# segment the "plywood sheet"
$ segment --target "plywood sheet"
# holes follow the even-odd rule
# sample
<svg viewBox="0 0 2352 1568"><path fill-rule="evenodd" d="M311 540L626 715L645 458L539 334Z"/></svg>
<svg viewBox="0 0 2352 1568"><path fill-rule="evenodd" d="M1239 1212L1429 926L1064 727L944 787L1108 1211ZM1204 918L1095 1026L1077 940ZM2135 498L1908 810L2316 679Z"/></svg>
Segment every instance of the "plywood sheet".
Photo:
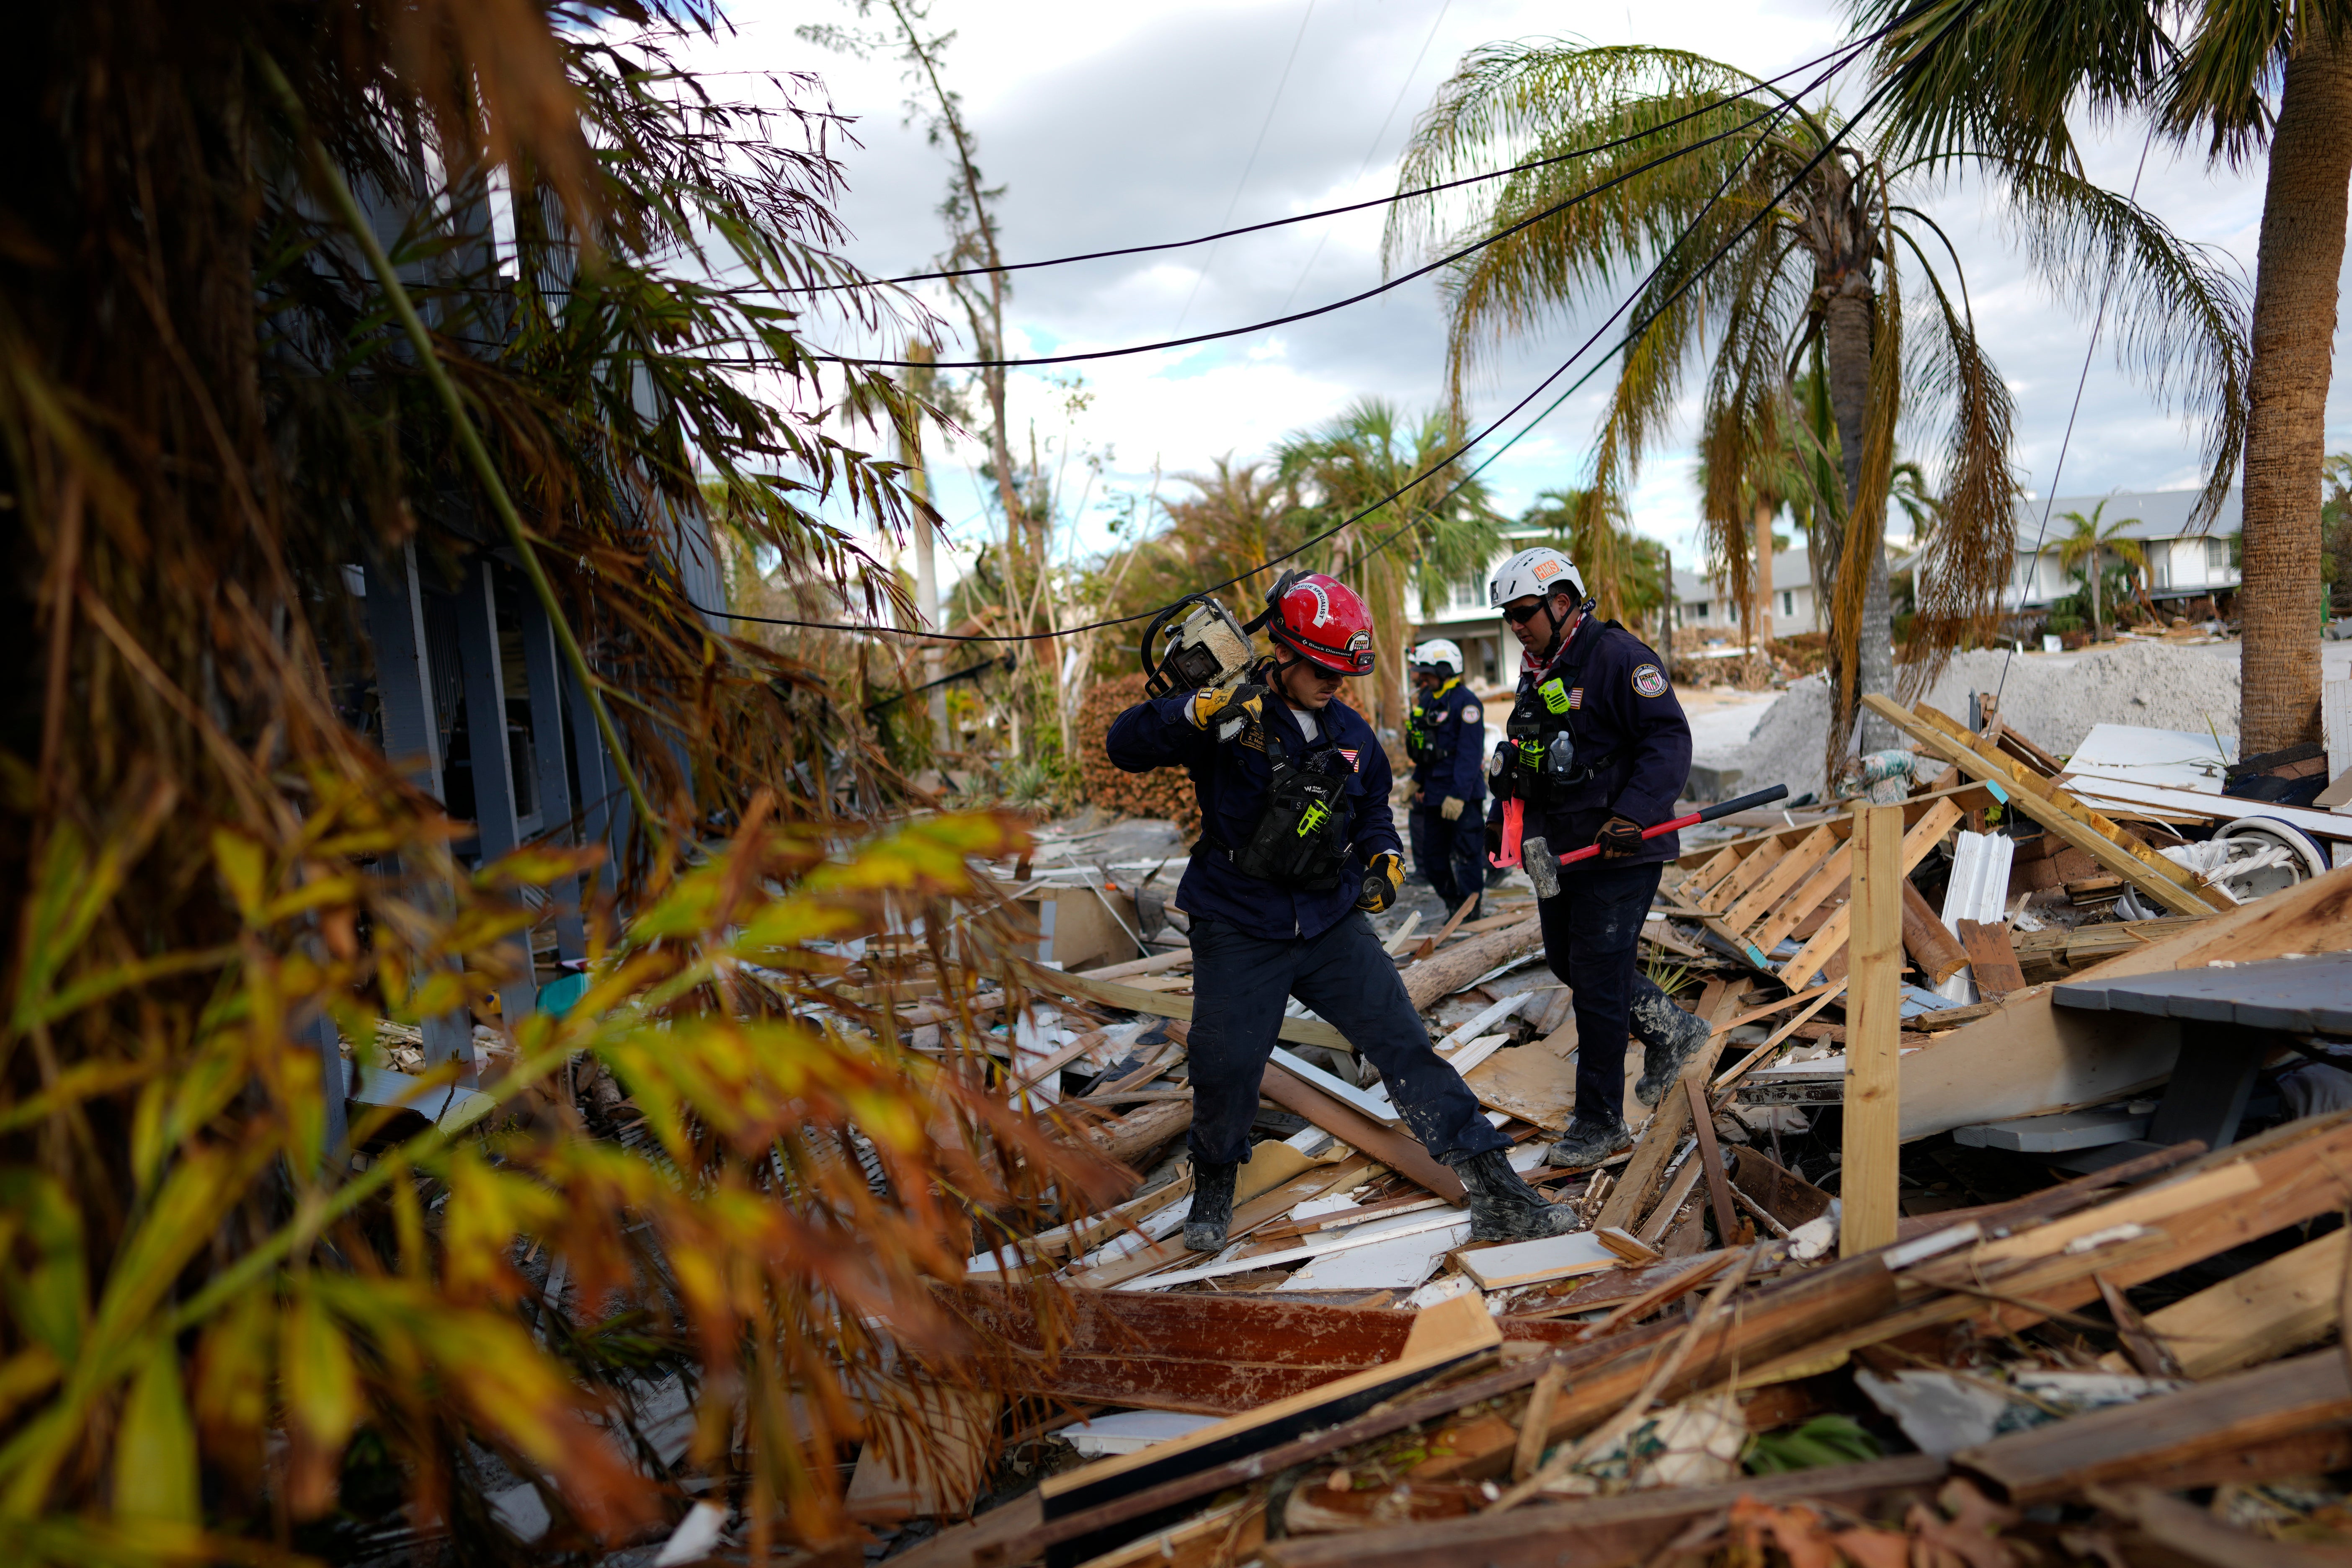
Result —
<svg viewBox="0 0 2352 1568"><path fill-rule="evenodd" d="M1517 1117L1550 1132L1564 1130L1572 1115L1574 1104L1574 1068L1571 1062L1539 1045L1501 1049L1465 1075L1465 1082L1483 1106Z"/></svg>

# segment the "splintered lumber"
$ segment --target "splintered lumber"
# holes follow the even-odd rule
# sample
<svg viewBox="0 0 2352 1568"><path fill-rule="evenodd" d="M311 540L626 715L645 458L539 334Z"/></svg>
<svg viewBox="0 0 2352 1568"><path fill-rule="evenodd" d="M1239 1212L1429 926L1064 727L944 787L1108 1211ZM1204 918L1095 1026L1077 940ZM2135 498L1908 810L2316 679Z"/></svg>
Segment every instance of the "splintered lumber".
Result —
<svg viewBox="0 0 2352 1568"><path fill-rule="evenodd" d="M2028 984L2060 979L2125 952L2132 952L2200 924L2208 916L2168 916L2148 921L2105 922L2071 929L2059 927L2036 932L2011 932L2011 945Z"/></svg>
<svg viewBox="0 0 2352 1568"><path fill-rule="evenodd" d="M2335 1426L2352 1418L2352 1380L2343 1357L2332 1349L2003 1436L1953 1455L1953 1465L1990 1483L2006 1500L2022 1508L2078 1494L2089 1485L2142 1479L2161 1473L2175 1480L2183 1471L2220 1461L2226 1476L2238 1450Z"/></svg>
<svg viewBox="0 0 2352 1568"><path fill-rule="evenodd" d="M1934 1049L1916 1051L1901 1059L1902 1135L1907 1142L1973 1123L2095 1105L2154 1087L2168 1078L2179 1052L2180 1026L2174 1020L2054 1007L2046 989L2015 994L1991 1016L1940 1036ZM2209 919L2181 924L2168 935L2137 946L2077 976L2085 980L2205 966L2213 961L2245 962L2352 948L2352 869L2332 872Z"/></svg>
<svg viewBox="0 0 2352 1568"><path fill-rule="evenodd" d="M1853 898L1851 905L1851 968L1847 995L1848 1043L1843 1134L1841 1256L1851 1257L1895 1241L1898 1217L1900 973L1902 959L1902 888L1909 885L1899 859L1904 849L1901 812L1894 806L1856 805L1853 837Z"/></svg>
<svg viewBox="0 0 2352 1568"><path fill-rule="evenodd" d="M1714 1131L1713 1115L1700 1080L1685 1078L1679 1085L1690 1101L1690 1110L1698 1142L1697 1155L1704 1170L1717 1226L1718 1245L1725 1247L1738 1245L1740 1239L1730 1189Z"/></svg>
<svg viewBox="0 0 2352 1568"><path fill-rule="evenodd" d="M1541 945L1540 918L1532 915L1518 923L1459 942L1402 970L1401 975L1414 1010L1422 1011L1500 965L1528 953Z"/></svg>
<svg viewBox="0 0 2352 1568"><path fill-rule="evenodd" d="M1733 1184L1758 1206L1788 1229L1793 1229L1825 1214L1832 1200L1830 1194L1779 1164L1751 1146L1736 1151L1732 1173Z"/></svg>
<svg viewBox="0 0 2352 1568"><path fill-rule="evenodd" d="M1477 905L1481 895L1476 891L1464 900L1437 932L1423 941L1416 951L1416 957L1425 958L1444 943L1462 924L1471 910Z"/></svg>
<svg viewBox="0 0 2352 1568"><path fill-rule="evenodd" d="M1148 1103L1122 1116L1083 1128L1081 1136L1106 1157L1133 1169L1142 1158L1189 1130L1194 1112L1190 1096L1183 1099Z"/></svg>
<svg viewBox="0 0 2352 1568"><path fill-rule="evenodd" d="M1274 1169L1261 1180L1251 1174L1260 1161L1304 1160L1286 1145L1269 1141L1257 1145L1237 1181L1236 1205L1228 1235L1236 1239L1287 1214L1296 1205L1324 1194L1339 1184L1359 1182L1370 1166L1359 1159L1333 1166ZM1084 1288L1108 1289L1200 1255L1188 1252L1179 1234L1069 1276L1071 1283ZM1281 1150L1281 1155L1270 1154L1268 1150Z"/></svg>
<svg viewBox="0 0 2352 1568"><path fill-rule="evenodd" d="M2263 1363L2320 1340L2337 1326L2347 1265L2347 1231L2339 1228L2146 1316L2146 1328L2179 1363L2183 1375L2200 1380Z"/></svg>
<svg viewBox="0 0 2352 1568"><path fill-rule="evenodd" d="M1194 999L1190 995L1171 994L1048 969L1026 961L1016 961L1023 983L1036 991L1096 1002L1108 1007L1151 1016L1190 1021L1194 1014ZM1285 1016L1278 1029L1279 1038L1352 1053L1353 1047L1336 1027L1321 1020Z"/></svg>
<svg viewBox="0 0 2352 1568"><path fill-rule="evenodd" d="M1403 1525L1379 1531L1292 1538L1265 1543L1257 1555L1274 1568L1424 1568L1442 1563L1474 1563L1499 1568L1630 1568L1655 1561L1695 1521L1717 1515L1743 1498L1765 1504L1826 1503L1866 1516L1901 1511L1901 1505L1927 1501L1948 1472L1943 1459L1914 1455L1858 1464L1747 1479L1720 1487L1664 1489L1618 1497L1580 1499L1541 1508Z"/></svg>
<svg viewBox="0 0 2352 1568"><path fill-rule="evenodd" d="M2342 1568L2343 1552L2338 1548L2258 1537L2202 1509L2170 1496L2161 1486L2137 1485L2117 1489L2094 1488L2088 1497L2105 1512L2137 1527L2116 1542L2128 1562L2191 1563L2219 1568ZM2250 1470L2244 1479L2255 1481L2280 1475L2324 1474L2331 1467L2320 1462Z"/></svg>
<svg viewBox="0 0 2352 1568"><path fill-rule="evenodd" d="M1967 952L1974 980L1980 993L1996 1000L2022 988L2025 982L2004 922L1995 921L1984 922L1964 920L1958 921L1961 942Z"/></svg>
<svg viewBox="0 0 2352 1568"><path fill-rule="evenodd" d="M1452 1170L1433 1158L1414 1137L1384 1126L1270 1062L1261 1081L1260 1094L1353 1148L1402 1173L1440 1197L1457 1202L1465 1194L1459 1178Z"/></svg>
<svg viewBox="0 0 2352 1568"><path fill-rule="evenodd" d="M1398 1359L1239 1415L1171 1441L1045 1479L1040 1488L1047 1523L1076 1522L1094 1510L1219 1467L1239 1457L1276 1447L1307 1433L1342 1423L1426 1378L1498 1350L1502 1336L1481 1296L1465 1293L1418 1313ZM1048 1563L1082 1563L1162 1522L1146 1515L1055 1542L1048 1553Z"/></svg>
<svg viewBox="0 0 2352 1568"><path fill-rule="evenodd" d="M1081 977L1097 981L1108 981L1157 973L1191 964L1193 955L1188 946L1165 952L1079 972Z"/></svg>
<svg viewBox="0 0 2352 1568"><path fill-rule="evenodd" d="M2206 913L2217 908L2222 896L2198 889L2191 871L2158 855L2105 816L2084 805L2065 789L1988 744L1952 720L1925 704L1908 710L1880 695L1868 694L1863 703L1937 756L1957 765L1970 776L2002 786L2011 804L2036 822L2174 913Z"/></svg>
<svg viewBox="0 0 2352 1568"><path fill-rule="evenodd" d="M1925 977L1924 984L1934 987L1969 965L1969 955L1908 877L1903 879L1902 942Z"/></svg>
<svg viewBox="0 0 2352 1568"><path fill-rule="evenodd" d="M1833 956L1845 947L1853 906L1850 903L1832 910L1820 929L1780 971L1780 981L1794 990L1811 984ZM1937 801L1905 832L1901 832L1895 875L1905 879L1964 815L1950 800ZM1904 818L1900 806L1867 808L1895 812L1897 827ZM1899 948L1900 901L1895 907ZM1851 856L1857 849L1851 838L1846 848Z"/></svg>

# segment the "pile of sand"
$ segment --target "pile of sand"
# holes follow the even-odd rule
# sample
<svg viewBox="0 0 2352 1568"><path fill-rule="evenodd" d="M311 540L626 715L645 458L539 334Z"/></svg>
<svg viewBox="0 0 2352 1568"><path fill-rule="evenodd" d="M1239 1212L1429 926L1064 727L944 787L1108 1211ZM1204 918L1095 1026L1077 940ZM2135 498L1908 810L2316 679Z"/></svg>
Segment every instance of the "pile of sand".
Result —
<svg viewBox="0 0 2352 1568"><path fill-rule="evenodd" d="M2233 749L2238 722L2240 683L2238 650L2234 644L2189 646L2131 643L2087 654L2010 656L1994 650L1958 655L1924 698L1928 704L1965 721L1971 692L2000 689L2000 710L2009 724L2055 754L2070 754L2095 724L2105 722L2200 733L2214 731ZM1700 760L1739 769L1742 792L1785 783L1792 796L1822 792L1832 697L1824 678L1815 676L1794 684L1766 710L1744 746Z"/></svg>

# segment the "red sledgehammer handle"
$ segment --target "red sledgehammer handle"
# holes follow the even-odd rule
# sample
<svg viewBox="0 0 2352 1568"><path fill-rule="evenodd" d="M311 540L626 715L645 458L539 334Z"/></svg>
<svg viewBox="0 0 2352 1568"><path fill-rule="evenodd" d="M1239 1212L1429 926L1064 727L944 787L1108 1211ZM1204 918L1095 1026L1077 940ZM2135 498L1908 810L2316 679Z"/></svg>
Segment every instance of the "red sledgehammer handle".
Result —
<svg viewBox="0 0 2352 1568"><path fill-rule="evenodd" d="M1784 798L1788 793L1786 785L1774 785L1769 788L1706 807L1699 811L1662 823L1643 830L1642 836L1645 840ZM1598 844L1559 855L1558 858L1563 866L1596 857L1601 852Z"/></svg>

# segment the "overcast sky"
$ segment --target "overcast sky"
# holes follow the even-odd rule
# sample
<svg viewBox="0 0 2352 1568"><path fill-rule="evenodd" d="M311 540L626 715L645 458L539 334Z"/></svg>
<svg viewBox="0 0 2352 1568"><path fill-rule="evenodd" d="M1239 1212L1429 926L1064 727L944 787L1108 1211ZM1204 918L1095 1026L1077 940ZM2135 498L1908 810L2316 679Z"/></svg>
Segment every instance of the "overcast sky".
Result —
<svg viewBox="0 0 2352 1568"><path fill-rule="evenodd" d="M1412 121L1466 50L1491 41L1567 35L1592 43L1637 42L1699 50L1763 76L1822 55L1843 37L1843 7L1816 0L1681 0L1675 5L1435 0L935 0L932 26L959 35L944 56L991 182L1006 187L998 211L1008 261L1181 237L1389 193ZM1079 541L1099 548L1107 503L1228 453L1245 460L1368 394L1418 410L1442 399L1443 330L1433 278L1319 320L1213 343L1079 366L1092 403L1073 419L1048 373L1015 373L1012 421L1017 443L1108 454ZM1155 257L1089 263L1020 275L1009 314L1013 350L1045 353L1124 344L1265 319L1356 292L1380 280L1378 211ZM797 25L851 20L845 0L734 0L735 37L695 61L716 69L816 71L863 146L847 149L849 256L876 275L923 268L941 248L946 162L902 121L908 88L895 58L862 62L803 42ZM2086 315L2053 303L2016 255L1993 205L1971 188L1943 192L1928 205L1958 241L1983 341L2017 398L2017 462L2029 488L2046 489L2089 342ZM2059 493L2187 487L2199 481L2196 437L2102 351L2094 361ZM2263 171L2234 174L2158 147L2148 159L2140 197L2185 237L2217 247L2252 275ZM1486 474L1504 509L1516 514L1539 489L1580 480L1601 395L1598 382L1507 452ZM1689 418L1641 472L1633 521L1689 560L1696 510ZM1506 408L1580 342L1591 325L1551 329L1489 362L1472 410L1480 424ZM940 506L963 542L987 527L972 477L981 453L971 444L931 452ZM2092 176L2121 191L2131 184L2145 127L2125 124L2088 139ZM2352 405L2339 376L2330 399L2329 449L2352 446ZM1866 93L1858 68L1829 89L1848 108ZM1073 462L1065 489L1074 505L1086 482Z"/></svg>

